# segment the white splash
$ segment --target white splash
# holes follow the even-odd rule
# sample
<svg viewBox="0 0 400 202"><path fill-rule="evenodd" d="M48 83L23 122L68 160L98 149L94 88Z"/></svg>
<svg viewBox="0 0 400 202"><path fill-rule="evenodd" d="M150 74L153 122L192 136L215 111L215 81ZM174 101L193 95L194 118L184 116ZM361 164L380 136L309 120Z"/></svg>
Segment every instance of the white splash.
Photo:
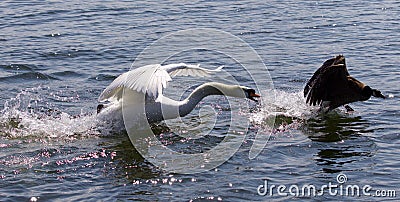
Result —
<svg viewBox="0 0 400 202"><path fill-rule="evenodd" d="M72 138L78 136L83 136L89 134L95 134L97 133L95 129L96 123L96 119L92 116L88 115L80 116L75 117L63 112L60 113L58 117L46 116L31 113L22 111L14 110L8 110L0 119L2 125L0 130L8 136L12 138L32 136L38 136L50 138Z"/></svg>
<svg viewBox="0 0 400 202"><path fill-rule="evenodd" d="M306 104L306 100L303 96L303 92L287 92L279 90L272 90L274 91L263 92L264 95L269 95L263 97L262 101L262 105L257 113L253 113L250 118L250 121L254 124L258 126L268 125L272 120L279 124L279 119L284 119L284 118L292 120L305 120L313 117L317 115L316 111L318 110L318 107L311 107ZM278 125L274 127L279 127Z"/></svg>
<svg viewBox="0 0 400 202"><path fill-rule="evenodd" d="M0 112L0 134L9 138L33 137L46 138L68 139L91 135L99 135L100 133L96 127L99 123L95 114L83 113L76 115L71 115L58 109L45 101L44 94L49 89L41 87L26 89L18 93L16 97L6 101L3 108Z"/></svg>

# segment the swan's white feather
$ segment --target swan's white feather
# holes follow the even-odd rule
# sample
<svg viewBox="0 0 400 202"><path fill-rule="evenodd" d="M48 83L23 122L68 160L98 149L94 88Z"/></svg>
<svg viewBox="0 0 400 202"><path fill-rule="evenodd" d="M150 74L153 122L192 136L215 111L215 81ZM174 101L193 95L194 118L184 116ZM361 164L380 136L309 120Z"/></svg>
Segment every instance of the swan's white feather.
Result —
<svg viewBox="0 0 400 202"><path fill-rule="evenodd" d="M123 89L126 88L145 94L154 98L155 99L162 95L162 90L167 87L168 82L172 80L171 76L172 77L179 76L193 76L204 77L208 76L212 73L221 71L223 66L218 67L217 69L211 70L199 67L199 65L193 65L182 63L177 64L171 64L163 66L159 64L148 65L140 67L136 69L124 73L118 77L103 91L99 97L98 101L113 100L117 100L121 99L122 95Z"/></svg>

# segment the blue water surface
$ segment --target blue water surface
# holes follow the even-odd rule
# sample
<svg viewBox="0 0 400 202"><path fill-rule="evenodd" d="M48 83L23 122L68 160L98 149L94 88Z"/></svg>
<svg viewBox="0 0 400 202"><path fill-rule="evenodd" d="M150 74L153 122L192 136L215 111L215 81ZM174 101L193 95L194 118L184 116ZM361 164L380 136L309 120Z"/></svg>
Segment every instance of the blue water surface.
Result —
<svg viewBox="0 0 400 202"><path fill-rule="evenodd" d="M275 1L134 1L3 1L0 5L0 106L2 110L0 128L0 201L55 201L110 201L123 200L158 201L235 201L304 200L365 201L398 200L400 180L399 167L400 108L399 104L400 56L400 2L391 0L377 1ZM246 139L241 147L227 162L210 171L190 175L171 173L158 168L142 158L132 145L124 132L103 135L93 124L98 96L107 85L120 74L129 70L132 63L144 49L163 37L182 30L195 28L210 28L223 31L240 38L255 50L268 68L276 90L262 94L274 93L279 100L267 104L279 106L286 114L278 115L276 125L267 145L255 159L249 160L249 152L256 132L263 134L266 128L262 121L269 114L263 110L267 106L260 106L245 115L254 120L250 126ZM340 109L327 115L306 119L299 114L304 106L301 92L307 80L324 61L338 54L345 54L350 75L391 97L383 100L372 97L369 101L351 104L355 112L349 115ZM318 187L332 183L337 184L337 174L346 174L347 180L343 185L371 185L373 195L376 190L396 190L396 197L350 196L334 196L327 193L312 197L270 195L260 196L256 189L267 180L270 185L297 185L312 184ZM218 128L211 137L198 142L196 147L188 147L187 152L196 152L212 147L222 139L228 127L229 111L223 98L211 97L200 104L210 103L220 111ZM174 55L171 61L198 64L208 67L223 65L223 56L213 52L189 52ZM251 78L237 71L233 71L241 85L253 86ZM167 144L175 145L186 144L172 135L160 138ZM196 123L199 109L188 116ZM158 130L168 135L167 129L160 123Z"/></svg>

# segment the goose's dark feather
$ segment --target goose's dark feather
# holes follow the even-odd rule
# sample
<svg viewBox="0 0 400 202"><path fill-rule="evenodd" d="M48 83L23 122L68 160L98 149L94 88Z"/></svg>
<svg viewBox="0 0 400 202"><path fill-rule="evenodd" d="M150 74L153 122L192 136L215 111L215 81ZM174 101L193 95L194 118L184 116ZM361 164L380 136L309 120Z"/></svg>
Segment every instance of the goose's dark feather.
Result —
<svg viewBox="0 0 400 202"><path fill-rule="evenodd" d="M317 105L321 105L325 101L329 101L327 106L330 110L340 106L346 104L357 101L367 100L372 95L366 95L362 93L365 86L363 83L350 76L347 70L344 55L340 55L336 57L328 60L316 71L312 77L307 83L304 89L304 97L306 97L306 102L310 105L314 106Z"/></svg>

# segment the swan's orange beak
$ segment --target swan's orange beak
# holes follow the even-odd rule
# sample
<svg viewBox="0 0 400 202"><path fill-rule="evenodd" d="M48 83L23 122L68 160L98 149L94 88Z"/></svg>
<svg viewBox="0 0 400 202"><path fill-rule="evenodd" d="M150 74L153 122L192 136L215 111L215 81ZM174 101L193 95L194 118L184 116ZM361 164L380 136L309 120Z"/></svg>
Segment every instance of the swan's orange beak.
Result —
<svg viewBox="0 0 400 202"><path fill-rule="evenodd" d="M251 97L262 97L260 95L255 93L251 93L250 96Z"/></svg>
<svg viewBox="0 0 400 202"><path fill-rule="evenodd" d="M262 97L260 95L255 93L256 92L250 92L249 97L250 100L254 100L253 101L257 102L259 101L253 98L255 97Z"/></svg>

